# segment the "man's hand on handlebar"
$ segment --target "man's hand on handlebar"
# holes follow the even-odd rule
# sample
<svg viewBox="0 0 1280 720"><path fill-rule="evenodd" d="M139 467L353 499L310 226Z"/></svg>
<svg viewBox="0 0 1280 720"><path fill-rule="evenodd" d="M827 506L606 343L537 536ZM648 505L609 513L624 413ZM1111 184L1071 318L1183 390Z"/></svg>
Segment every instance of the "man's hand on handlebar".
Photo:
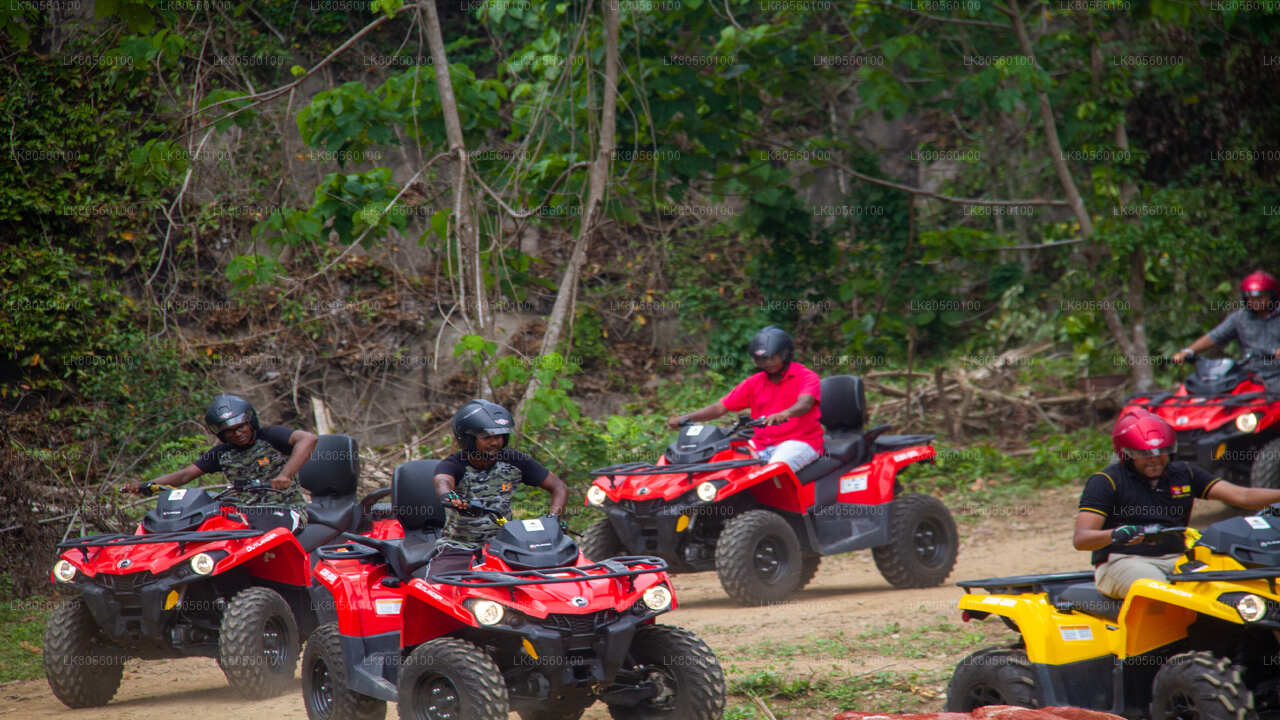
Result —
<svg viewBox="0 0 1280 720"><path fill-rule="evenodd" d="M762 424L768 426L782 424L791 418L784 412L779 412L768 415L763 419Z"/></svg>
<svg viewBox="0 0 1280 720"><path fill-rule="evenodd" d="M455 491L450 491L440 498L441 500L449 504L457 510L464 510L468 508L468 503Z"/></svg>
<svg viewBox="0 0 1280 720"><path fill-rule="evenodd" d="M159 485L151 481L144 481L142 482L135 482L124 485L123 490L128 493L132 494L151 495L161 492L164 486Z"/></svg>

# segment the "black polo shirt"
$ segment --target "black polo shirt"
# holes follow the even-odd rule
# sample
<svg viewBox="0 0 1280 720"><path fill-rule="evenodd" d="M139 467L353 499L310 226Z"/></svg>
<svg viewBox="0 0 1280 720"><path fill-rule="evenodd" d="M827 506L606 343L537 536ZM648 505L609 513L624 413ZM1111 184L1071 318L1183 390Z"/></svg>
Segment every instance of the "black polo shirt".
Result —
<svg viewBox="0 0 1280 720"><path fill-rule="evenodd" d="M1122 461L1114 463L1087 479L1079 506L1080 511L1096 513L1104 517L1103 529L1111 529L1125 525L1143 525L1155 523L1174 526L1187 526L1194 498L1207 498L1210 488L1221 480L1196 466L1180 460L1170 463L1153 488L1149 480L1135 470L1130 471ZM1111 545L1092 552L1091 561L1095 566L1104 562L1112 552L1146 556L1154 556L1182 552L1185 546L1181 537L1169 537L1157 543L1141 543L1134 545Z"/></svg>

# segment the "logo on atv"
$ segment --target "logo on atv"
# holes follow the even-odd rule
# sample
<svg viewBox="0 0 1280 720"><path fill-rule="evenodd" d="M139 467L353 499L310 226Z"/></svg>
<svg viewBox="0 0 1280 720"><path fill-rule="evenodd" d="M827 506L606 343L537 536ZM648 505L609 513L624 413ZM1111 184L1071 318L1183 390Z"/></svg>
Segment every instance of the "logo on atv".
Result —
<svg viewBox="0 0 1280 720"><path fill-rule="evenodd" d="M570 599L569 603L575 607L585 607L588 602L585 597L579 596L575 596Z"/></svg>
<svg viewBox="0 0 1280 720"><path fill-rule="evenodd" d="M132 562L130 558L125 558L120 561L117 565L118 568L127 568L131 566Z"/></svg>
<svg viewBox="0 0 1280 720"><path fill-rule="evenodd" d="M650 488L646 487L641 487L637 492L638 495L646 495L650 493Z"/></svg>
<svg viewBox="0 0 1280 720"><path fill-rule="evenodd" d="M1188 421L1188 418L1184 416L1180 416L1176 418L1175 423L1177 425L1186 425Z"/></svg>

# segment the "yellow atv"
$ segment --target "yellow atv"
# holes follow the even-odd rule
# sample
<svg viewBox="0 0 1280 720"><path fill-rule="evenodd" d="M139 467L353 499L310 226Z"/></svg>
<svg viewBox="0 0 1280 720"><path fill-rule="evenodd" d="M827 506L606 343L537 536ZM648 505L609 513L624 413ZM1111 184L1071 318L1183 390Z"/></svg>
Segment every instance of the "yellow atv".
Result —
<svg viewBox="0 0 1280 720"><path fill-rule="evenodd" d="M1254 516L1232 518L1213 524L1201 532L1188 528L1163 528L1157 535L1174 531L1185 536L1187 550L1165 582L1139 579L1123 601L1106 597L1095 588L1092 571L984 579L958 583L966 592L959 604L964 622L996 615L1021 637L1015 644L976 651L959 663L948 686L946 711L966 712L982 705L1075 706L1153 720L1254 720L1262 713L1280 711L1280 591L1280 510L1280 503Z"/></svg>

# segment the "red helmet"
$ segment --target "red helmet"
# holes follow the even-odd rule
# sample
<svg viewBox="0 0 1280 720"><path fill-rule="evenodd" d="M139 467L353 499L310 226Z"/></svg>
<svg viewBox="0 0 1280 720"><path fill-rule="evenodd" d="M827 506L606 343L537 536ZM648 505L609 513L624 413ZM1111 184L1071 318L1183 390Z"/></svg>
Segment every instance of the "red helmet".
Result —
<svg viewBox="0 0 1280 720"><path fill-rule="evenodd" d="M1145 456L1173 454L1176 448L1176 434L1173 428L1163 419L1151 412L1139 408L1125 413L1118 419L1112 431L1113 445L1118 457L1122 460Z"/></svg>
<svg viewBox="0 0 1280 720"><path fill-rule="evenodd" d="M1271 274L1261 270L1257 270L1244 278L1240 285L1243 301L1247 304L1249 297L1255 297L1265 294L1270 296L1269 310L1276 310L1277 302L1280 297L1280 282Z"/></svg>

